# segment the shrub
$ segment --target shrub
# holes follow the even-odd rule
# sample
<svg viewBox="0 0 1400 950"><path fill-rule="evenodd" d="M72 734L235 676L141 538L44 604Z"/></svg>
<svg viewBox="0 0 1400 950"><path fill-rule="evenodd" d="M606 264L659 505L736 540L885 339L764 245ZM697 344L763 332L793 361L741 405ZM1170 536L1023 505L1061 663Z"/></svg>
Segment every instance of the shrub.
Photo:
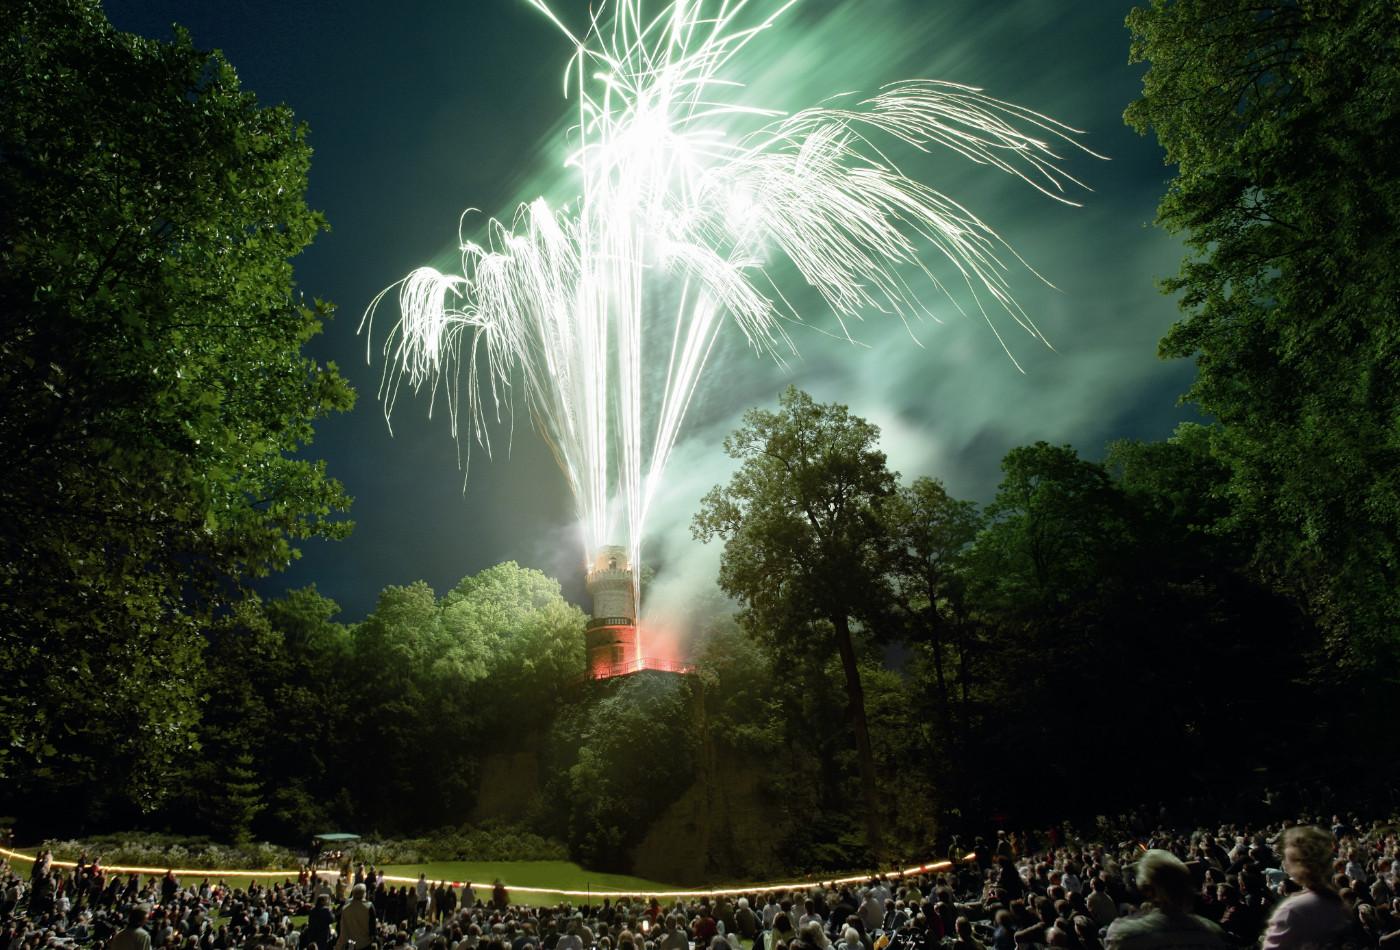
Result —
<svg viewBox="0 0 1400 950"><path fill-rule="evenodd" d="M90 858L100 858L103 865L222 870L275 870L296 868L302 859L287 848L263 842L229 845L213 842L204 837L188 837L147 833L125 833L70 840L46 840L43 845L61 860L76 860L83 852Z"/></svg>

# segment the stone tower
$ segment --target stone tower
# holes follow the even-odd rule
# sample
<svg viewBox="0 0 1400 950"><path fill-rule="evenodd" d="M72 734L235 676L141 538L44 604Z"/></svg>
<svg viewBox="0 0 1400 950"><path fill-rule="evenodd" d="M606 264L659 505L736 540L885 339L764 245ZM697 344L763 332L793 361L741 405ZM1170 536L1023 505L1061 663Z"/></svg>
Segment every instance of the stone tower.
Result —
<svg viewBox="0 0 1400 950"><path fill-rule="evenodd" d="M644 669L644 658L637 624L634 579L626 547L610 545L600 549L587 575L586 587L593 600L593 612L586 628L588 675L596 680Z"/></svg>

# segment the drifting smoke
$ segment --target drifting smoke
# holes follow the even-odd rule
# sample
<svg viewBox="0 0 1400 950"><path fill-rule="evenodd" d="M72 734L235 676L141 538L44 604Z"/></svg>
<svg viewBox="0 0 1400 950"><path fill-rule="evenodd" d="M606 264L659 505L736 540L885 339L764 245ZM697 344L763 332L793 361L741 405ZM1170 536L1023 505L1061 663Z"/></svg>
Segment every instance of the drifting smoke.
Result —
<svg viewBox="0 0 1400 950"><path fill-rule="evenodd" d="M401 318L381 345L386 367L380 396L389 417L402 386L446 400L455 438L465 435L490 452L490 427L513 413L517 393L557 459L576 500L584 561L606 544L624 539L634 566L640 565L645 525L688 408L721 327L730 320L757 352L781 361L796 353L786 325L800 321L774 274L790 272L820 295L841 327L871 311L908 322L929 314L906 276L914 272L961 310L944 280L962 287L1000 340L997 314L1038 339L1040 334L1008 289L1008 263L1024 263L990 227L951 198L900 171L888 148L943 149L1008 173L1058 202L1076 181L1061 168L1056 142L1082 149L1067 126L964 85L924 80L890 84L865 99L848 93L792 114L743 102L743 50L796 2L745 25L746 0L717 3L677 0L645 20L640 0L620 0L600 11L583 37L574 37L541 0L528 0L569 36L576 49L565 71L565 90L579 102L567 166L578 179L578 200L554 209L541 199L520 206L510 222L488 221L484 241L461 240L459 273L421 267L373 299L364 323L395 290ZM943 260L940 278L928 259Z"/></svg>

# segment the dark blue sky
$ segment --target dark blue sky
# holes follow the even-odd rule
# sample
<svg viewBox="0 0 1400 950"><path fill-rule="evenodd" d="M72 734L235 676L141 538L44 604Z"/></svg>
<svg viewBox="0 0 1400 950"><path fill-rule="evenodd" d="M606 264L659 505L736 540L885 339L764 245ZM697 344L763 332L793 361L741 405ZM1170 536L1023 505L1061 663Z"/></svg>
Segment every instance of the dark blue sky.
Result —
<svg viewBox="0 0 1400 950"><path fill-rule="evenodd" d="M812 333L797 337L804 358L782 369L759 360L734 339L726 340L706 374L651 523L645 555L661 570L657 601L681 601L713 582L717 553L689 542L687 526L699 497L731 470L718 445L746 407L771 404L789 381L879 423L892 464L906 477L937 475L962 497L990 498L1005 451L1035 439L1072 444L1094 458L1113 437L1162 438L1191 413L1175 403L1191 376L1191 365L1157 361L1155 343L1175 318L1175 306L1155 290L1154 280L1175 271L1181 247L1149 224L1170 173L1155 143L1124 128L1120 113L1138 91L1141 67L1128 67L1124 16L1133 4L1116 0L803 0L749 65L751 89L789 109L835 93L913 77L968 83L1086 130L1085 143L1111 160L1072 159L1069 167L1094 190L1078 196L1084 207L1066 209L985 168L931 162L930 181L990 222L1057 290L1020 275L1014 289L1055 350L1012 336L1019 374L984 323L952 313L909 334L874 317L856 329L862 348ZM570 498L548 452L532 431L516 429L509 458L474 455L465 492L445 417L428 421L426 402L402 398L390 437L376 394L381 365L367 365L359 317L374 294L419 264L438 261L454 242L459 213L469 206L500 216L558 175L558 134L571 109L560 88L568 44L526 0L327 4L286 0L106 0L105 7L119 29L165 38L173 21L188 27L198 46L221 49L260 101L285 102L309 124L314 154L308 200L333 226L295 264L300 290L338 303L341 314L311 346L314 356L336 361L360 392L354 412L322 422L312 449L355 497L356 532L346 542L306 544L302 560L263 588L270 593L313 582L358 621L384 585L426 580L441 592L467 574L509 558L555 575L576 600L582 591ZM561 0L554 7L578 24L587 3ZM831 325L818 308L803 317L816 326Z"/></svg>

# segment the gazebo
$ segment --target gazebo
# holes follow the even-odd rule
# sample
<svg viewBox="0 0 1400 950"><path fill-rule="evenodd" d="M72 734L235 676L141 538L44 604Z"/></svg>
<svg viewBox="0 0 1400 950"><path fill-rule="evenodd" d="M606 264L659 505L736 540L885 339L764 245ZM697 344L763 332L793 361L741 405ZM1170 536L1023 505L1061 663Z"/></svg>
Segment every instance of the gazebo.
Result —
<svg viewBox="0 0 1400 950"><path fill-rule="evenodd" d="M339 832L317 834L312 836L312 844L310 858L310 863L314 866L319 866L321 857L327 850L339 851L348 844L360 840L361 835Z"/></svg>

